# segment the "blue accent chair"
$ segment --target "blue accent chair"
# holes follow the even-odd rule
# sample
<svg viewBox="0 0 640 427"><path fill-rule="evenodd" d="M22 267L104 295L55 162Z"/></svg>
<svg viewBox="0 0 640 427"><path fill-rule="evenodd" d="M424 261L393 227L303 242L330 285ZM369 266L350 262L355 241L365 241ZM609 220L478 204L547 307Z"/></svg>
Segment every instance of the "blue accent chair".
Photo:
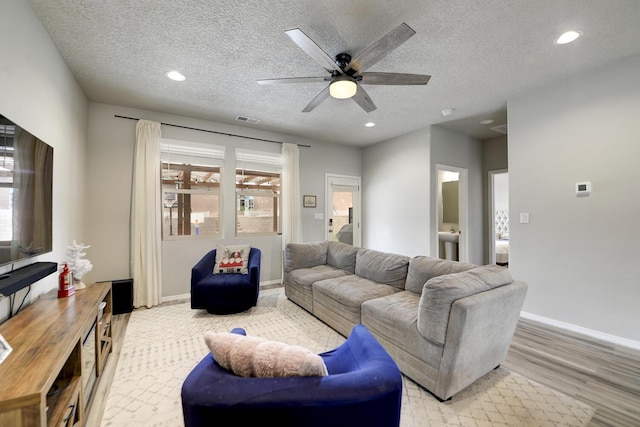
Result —
<svg viewBox="0 0 640 427"><path fill-rule="evenodd" d="M248 274L231 273L221 274L213 274L213 269L215 264L216 250L211 250L191 269L191 309L204 309L213 314L228 314L242 312L256 305L259 293L261 251L257 248L252 247L249 254L248 265Z"/></svg>
<svg viewBox="0 0 640 427"><path fill-rule="evenodd" d="M248 378L237 376L218 365L210 353L194 368L183 383L181 394L185 427L200 427L218 425L264 425L318 427L352 427L356 426L381 427L399 426L400 418L402 387L401 373L395 362L364 325L354 326L348 339L336 349L320 354L326 364L329 376L319 377ZM231 332L245 334L244 329L236 328Z"/></svg>

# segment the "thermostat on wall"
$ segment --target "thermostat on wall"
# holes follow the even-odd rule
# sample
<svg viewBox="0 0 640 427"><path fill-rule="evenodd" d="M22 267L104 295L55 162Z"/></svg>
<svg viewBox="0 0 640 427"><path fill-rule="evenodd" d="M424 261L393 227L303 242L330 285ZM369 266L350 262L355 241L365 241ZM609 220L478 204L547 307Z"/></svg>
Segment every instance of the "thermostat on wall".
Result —
<svg viewBox="0 0 640 427"><path fill-rule="evenodd" d="M579 197L585 197L589 195L591 191L591 182L579 182L581 183L576 183L576 195Z"/></svg>

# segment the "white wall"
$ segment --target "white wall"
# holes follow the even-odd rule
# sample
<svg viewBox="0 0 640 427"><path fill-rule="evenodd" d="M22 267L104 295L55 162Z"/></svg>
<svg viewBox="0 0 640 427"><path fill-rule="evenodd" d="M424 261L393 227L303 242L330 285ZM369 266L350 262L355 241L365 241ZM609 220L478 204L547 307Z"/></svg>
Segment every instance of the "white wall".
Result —
<svg viewBox="0 0 640 427"><path fill-rule="evenodd" d="M410 256L430 254L430 231L429 227L431 214L430 205L430 154L429 129L425 128L397 138L365 148L363 154L363 247Z"/></svg>
<svg viewBox="0 0 640 427"><path fill-rule="evenodd" d="M53 204L53 252L15 264L15 268L37 261L47 261L62 262L67 245L74 240L83 241L85 202L85 148L87 136L86 123L88 101L60 56L55 46L27 3L22 0L3 0L0 5L0 113L50 145L54 148ZM53 274L33 285L25 304L41 294L57 287L57 274ZM0 301L0 321L8 317L9 309L8 298ZM16 308L22 300L26 290L16 293ZM3 267L2 272L7 271L8 267Z"/></svg>
<svg viewBox="0 0 640 427"><path fill-rule="evenodd" d="M326 210L325 177L326 173L342 175L362 176L362 149L355 147L349 147L341 145L312 142L312 148L300 148L300 168L301 176L300 187L302 195L317 195L317 208L302 208L303 233L304 241L309 242L326 240L325 220L314 220L314 213L320 213L325 214Z"/></svg>
<svg viewBox="0 0 640 427"><path fill-rule="evenodd" d="M640 341L640 230L638 223L640 216L640 78L640 60L639 56L513 98L508 102L511 235L510 266L513 276L530 284L524 307L525 312L631 340ZM591 181L594 189L589 197L579 198L575 196L575 182ZM530 213L530 224L520 224L518 220L520 212Z"/></svg>
<svg viewBox="0 0 640 427"><path fill-rule="evenodd" d="M509 201L508 197L509 195L508 191L509 187L509 176L508 172L503 173L495 174L494 179L494 211L509 210Z"/></svg>
<svg viewBox="0 0 640 427"><path fill-rule="evenodd" d="M467 233L468 252L469 256L468 262L480 265L484 263L485 255L485 246L483 242L485 223L485 212L483 202L482 151L482 143L475 139L457 132L437 126L431 126L431 155L430 159L431 179L430 191L427 191L430 212L435 212L437 200L437 196L428 196L438 194L436 169L436 164L451 166L467 169L468 173L468 195L469 199L468 210L468 230L461 230ZM437 219L428 223L432 233L436 233L431 241L431 253L437 255L438 240L437 235Z"/></svg>
<svg viewBox="0 0 640 427"><path fill-rule="evenodd" d="M300 148L300 185L302 194L317 194L319 203L317 210L303 209L303 235L305 241L324 240L324 222L313 220L313 211L323 212L324 200L324 174L330 172L357 175L361 174L361 160L360 149L302 139L291 136L156 112L95 103L91 103L89 117L88 179L89 183L88 202L89 209L88 244L92 245L91 251L96 280L130 279L130 209L136 121L114 117L119 115L272 140L310 145ZM209 250L215 248L216 243L231 244L248 243L262 250L261 282L279 281L281 275L282 251L281 236L234 237L233 221L223 220L223 239L208 239L164 241L162 245L163 283L162 297L188 294L190 290L190 274L192 266ZM233 153L235 147L278 152L282 149L280 144L234 137L192 130L162 126L163 137L227 146L225 176L233 180L235 164ZM223 217L235 218L235 194L227 188L223 194Z"/></svg>

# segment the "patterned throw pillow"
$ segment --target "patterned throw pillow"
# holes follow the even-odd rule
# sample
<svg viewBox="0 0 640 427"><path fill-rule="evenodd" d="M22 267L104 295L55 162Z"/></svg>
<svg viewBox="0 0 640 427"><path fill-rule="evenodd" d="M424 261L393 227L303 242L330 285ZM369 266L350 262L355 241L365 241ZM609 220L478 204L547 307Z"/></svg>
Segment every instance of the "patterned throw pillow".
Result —
<svg viewBox="0 0 640 427"><path fill-rule="evenodd" d="M230 246L216 245L216 259L213 271L213 274L237 273L244 274L248 274L248 260L251 247L250 245L244 245Z"/></svg>

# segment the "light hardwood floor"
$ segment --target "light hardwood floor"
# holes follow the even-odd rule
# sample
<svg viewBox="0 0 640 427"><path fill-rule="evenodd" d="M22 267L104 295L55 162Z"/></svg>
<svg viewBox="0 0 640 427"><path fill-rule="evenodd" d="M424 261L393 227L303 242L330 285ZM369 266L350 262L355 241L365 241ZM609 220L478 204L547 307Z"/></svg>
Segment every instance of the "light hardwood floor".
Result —
<svg viewBox="0 0 640 427"><path fill-rule="evenodd" d="M597 409L589 426L640 426L640 351L619 346L592 338L525 319L520 320L507 358L502 366L590 405ZM113 315L113 351L108 360L93 403L87 418L87 427L99 427L111 382L122 346L124 333L131 314Z"/></svg>
<svg viewBox="0 0 640 427"><path fill-rule="evenodd" d="M535 381L550 387L596 408L590 426L640 426L640 350L619 346L587 336L525 319L520 319L506 360L502 366Z"/></svg>
<svg viewBox="0 0 640 427"><path fill-rule="evenodd" d="M105 407L111 384L114 377L118 359L121 351L125 332L131 314L127 314L112 315L112 352L109 356L103 370L101 379L97 387L93 402L86 417L85 427L99 427Z"/></svg>

